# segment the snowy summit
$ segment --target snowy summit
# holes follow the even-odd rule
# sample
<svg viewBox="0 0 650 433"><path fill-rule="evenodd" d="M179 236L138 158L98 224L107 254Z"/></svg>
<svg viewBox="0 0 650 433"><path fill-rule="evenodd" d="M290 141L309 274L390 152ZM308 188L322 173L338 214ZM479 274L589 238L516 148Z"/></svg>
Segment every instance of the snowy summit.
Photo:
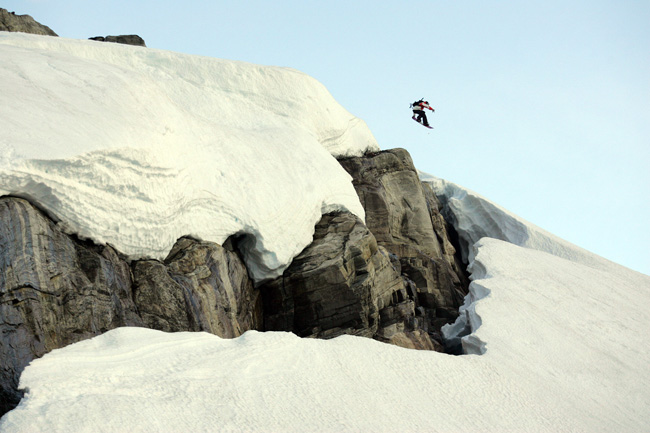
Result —
<svg viewBox="0 0 650 433"><path fill-rule="evenodd" d="M290 333L250 331L230 341L207 333L169 333L139 328L120 328L52 352L32 362L23 372L19 385L27 391L19 406L0 419L0 432L269 432L638 432L650 430L650 315L650 277L605 260L549 234L463 187L422 174L440 199L445 217L456 227L473 279L460 320L444 329L449 339L459 338L468 355L453 356L435 352L409 350L358 337L344 336L331 340L301 339ZM278 274L311 239L315 223L325 211L344 208L363 218L363 209L347 174L331 155L357 155L379 149L366 125L339 106L321 84L297 71L111 44L0 33L0 126L0 193L28 197L81 236L112 244L131 256L164 257L178 237L188 234L219 243L235 233L251 235L246 259L257 281Z"/></svg>

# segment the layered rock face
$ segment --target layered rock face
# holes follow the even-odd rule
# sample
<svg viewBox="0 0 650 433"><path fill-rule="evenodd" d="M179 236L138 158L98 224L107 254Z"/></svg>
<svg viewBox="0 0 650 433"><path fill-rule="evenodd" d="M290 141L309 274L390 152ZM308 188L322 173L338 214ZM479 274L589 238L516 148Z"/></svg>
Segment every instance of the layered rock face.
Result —
<svg viewBox="0 0 650 433"><path fill-rule="evenodd" d="M31 360L59 347L92 337L115 327L141 324L132 301L130 271L128 264L121 260L113 249L74 241L57 229L54 223L24 200L3 197L0 201L0 300L0 327L2 336L0 340L0 372L2 383L1 400L7 403L17 402L20 396L16 391L19 374Z"/></svg>
<svg viewBox="0 0 650 433"><path fill-rule="evenodd" d="M181 238L172 249L164 263L153 260L136 261L133 265L134 293L134 300L145 327L169 332L186 331L206 331L225 338L237 337L249 329L261 330L263 320L259 290L255 289L244 264L238 255L214 243L198 241L190 238Z"/></svg>
<svg viewBox="0 0 650 433"><path fill-rule="evenodd" d="M0 31L18 32L35 34L40 35L59 36L48 27L37 22L30 15L17 15L13 12L10 12L5 9L0 8Z"/></svg>
<svg viewBox="0 0 650 433"><path fill-rule="evenodd" d="M443 325L455 319L468 291L469 279L452 243L453 235L439 212L439 204L429 186L421 182L408 152L403 149L393 149L361 157L347 158L339 161L353 178L353 183L366 212L366 225L376 238L378 244L397 257L401 268L400 273L416 288L411 300L427 319L431 327L427 329L437 340Z"/></svg>
<svg viewBox="0 0 650 433"><path fill-rule="evenodd" d="M299 255L281 277L267 283L260 288L264 297L265 329L291 331L303 337L329 338L344 334L360 335L411 348L444 350L440 329L444 324L454 321L468 291L469 280L452 244L448 228L440 214L438 202L428 185L421 183L408 153L401 148L365 156L343 159L339 161L352 176L354 185L366 212L366 224L346 213L325 215L316 227L313 243Z"/></svg>
<svg viewBox="0 0 650 433"><path fill-rule="evenodd" d="M164 263L151 260L130 263L110 246L100 246L81 241L63 233L55 223L23 199L2 197L0 205L0 414L17 405L21 395L17 390L20 373L31 360L57 348L95 336L119 326L143 326L166 331L207 331L226 338L235 337L250 329L261 329L261 300L237 254L226 250L217 244L184 238L179 240Z"/></svg>
<svg viewBox="0 0 650 433"><path fill-rule="evenodd" d="M313 242L295 258L282 277L262 286L266 319L265 329L291 331L302 337L332 337L345 334L373 337L379 327L379 311L388 304L393 293L402 288L403 283L391 263L385 250L380 250L373 236L357 217L349 213L334 213L325 215L316 226Z"/></svg>

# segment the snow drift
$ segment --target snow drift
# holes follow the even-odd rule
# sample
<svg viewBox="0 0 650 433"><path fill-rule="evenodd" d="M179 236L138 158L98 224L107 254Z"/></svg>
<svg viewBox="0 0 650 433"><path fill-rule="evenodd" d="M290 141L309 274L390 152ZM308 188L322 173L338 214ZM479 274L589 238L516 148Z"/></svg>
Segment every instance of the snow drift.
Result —
<svg viewBox="0 0 650 433"><path fill-rule="evenodd" d="M252 275L259 280L277 275L310 242L314 225L323 213L338 209L351 211L363 219L363 211L348 175L331 155L356 155L379 147L365 124L342 108L318 81L290 68L261 66L122 45L2 32L0 36L0 130L0 193L28 198L68 225L66 230L101 243L109 243L130 256L163 258L177 239L185 234L220 243L232 234L248 234L245 254Z"/></svg>

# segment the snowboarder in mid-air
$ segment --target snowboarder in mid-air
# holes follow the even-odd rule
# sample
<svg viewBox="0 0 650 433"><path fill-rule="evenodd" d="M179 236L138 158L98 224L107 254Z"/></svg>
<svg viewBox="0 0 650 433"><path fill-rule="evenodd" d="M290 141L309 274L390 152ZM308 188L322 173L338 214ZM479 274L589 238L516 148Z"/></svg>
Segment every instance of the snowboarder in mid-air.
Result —
<svg viewBox="0 0 650 433"><path fill-rule="evenodd" d="M428 109L434 112L436 111L431 107L429 105L428 101L423 101L425 100L421 99L411 104L411 107L413 111L413 115L412 118L426 127L432 129L432 128L429 124L424 110Z"/></svg>

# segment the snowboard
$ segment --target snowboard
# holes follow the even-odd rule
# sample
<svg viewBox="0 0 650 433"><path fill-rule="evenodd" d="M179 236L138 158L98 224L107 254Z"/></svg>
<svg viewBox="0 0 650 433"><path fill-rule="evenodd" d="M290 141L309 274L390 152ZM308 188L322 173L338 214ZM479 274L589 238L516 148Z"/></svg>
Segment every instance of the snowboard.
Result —
<svg viewBox="0 0 650 433"><path fill-rule="evenodd" d="M425 127L425 128L432 129L434 128L431 126L427 126L420 122L416 119L412 117L413 120L417 123Z"/></svg>

